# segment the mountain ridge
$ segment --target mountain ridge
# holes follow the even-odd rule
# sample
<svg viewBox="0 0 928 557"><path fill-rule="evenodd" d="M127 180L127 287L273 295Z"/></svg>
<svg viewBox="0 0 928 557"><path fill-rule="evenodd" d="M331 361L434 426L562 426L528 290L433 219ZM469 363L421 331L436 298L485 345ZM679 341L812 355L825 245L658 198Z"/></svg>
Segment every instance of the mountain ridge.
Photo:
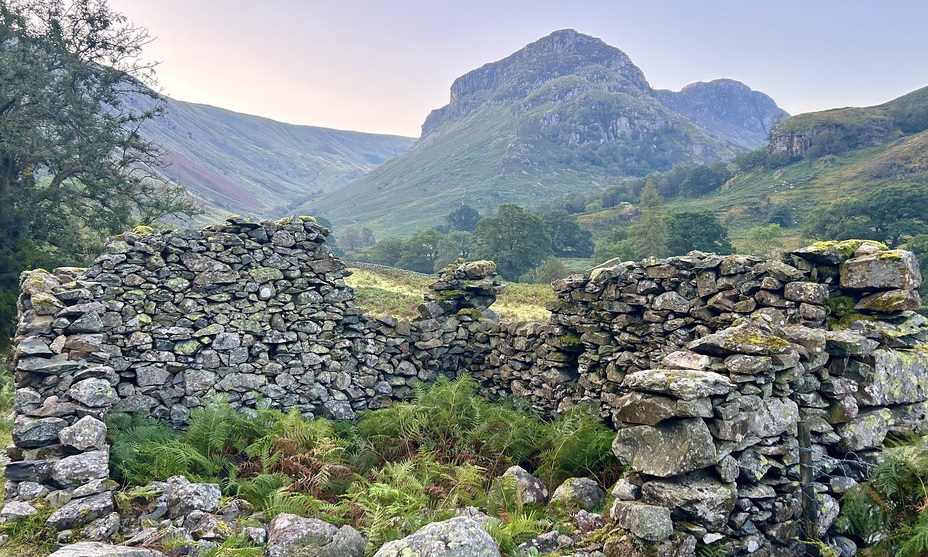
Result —
<svg viewBox="0 0 928 557"><path fill-rule="evenodd" d="M450 103L431 112L423 124L423 135L408 152L344 187L319 196L299 210L327 217L337 226L366 226L380 236L399 236L440 223L443 216L463 201L479 208L504 203L532 204L598 184L602 186L626 176L641 176L655 170L665 170L678 163L701 163L730 158L761 145L768 135L764 123L786 115L770 98L731 80L709 83L681 93L654 91L641 71L624 52L594 37L571 30L559 30L500 60L483 65L452 82ZM731 114L713 114L711 110L726 99L737 99L755 113L759 106L764 113L753 119L732 108ZM689 112L701 116L702 124L686 116L679 106L691 97L702 103Z"/></svg>

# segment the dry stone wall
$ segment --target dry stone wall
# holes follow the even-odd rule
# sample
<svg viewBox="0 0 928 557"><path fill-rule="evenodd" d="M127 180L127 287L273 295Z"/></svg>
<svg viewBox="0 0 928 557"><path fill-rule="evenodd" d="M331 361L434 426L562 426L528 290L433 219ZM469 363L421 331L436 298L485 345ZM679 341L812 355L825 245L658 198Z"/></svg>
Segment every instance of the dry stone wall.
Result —
<svg viewBox="0 0 928 557"><path fill-rule="evenodd" d="M761 258L697 253L669 259L609 263L552 284L558 295L548 323L498 323L491 305L502 288L491 262L454 263L439 274L413 322L365 316L343 280L348 271L325 245L326 230L307 217L270 223L235 219L198 231L137 230L117 238L90 268L24 273L16 354L16 416L4 499L18 506L42 496L57 508L53 523L64 528L110 511L105 416L110 410L141 411L179 426L210 397L221 396L242 409L262 405L298 409L305 414L345 418L410 397L416 383L433 381L441 374L470 373L481 380L489 397L517 396L529 400L537 411L550 414L586 402L618 431L613 451L632 471L614 490L613 520L632 533L624 543L684 549L696 542L725 544L730 554L795 549L799 520L797 424L810 424L820 533L825 536L837 513L841 492L868 475L885 435L924 429L928 410L928 356L918 349L928 334L916 289L921 279L913 254L868 242L831 243Z"/></svg>

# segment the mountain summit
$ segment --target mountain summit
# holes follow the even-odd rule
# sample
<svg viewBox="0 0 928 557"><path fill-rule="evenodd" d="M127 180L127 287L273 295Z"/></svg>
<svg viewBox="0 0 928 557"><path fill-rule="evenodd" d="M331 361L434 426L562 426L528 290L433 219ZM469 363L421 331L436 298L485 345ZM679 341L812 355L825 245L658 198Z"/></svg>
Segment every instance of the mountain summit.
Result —
<svg viewBox="0 0 928 557"><path fill-rule="evenodd" d="M532 204L627 177L668 169L676 163L701 163L730 157L763 144L771 123L788 116L769 97L731 79L694 84L679 92L654 91L641 71L625 53L599 39L570 30L560 30L530 44L510 56L467 73L452 83L450 104L433 111L423 123L421 139L406 153L341 189L324 194L304 208L332 219L335 226L353 224L368 226L381 236L406 234L416 226L425 227L440 223L443 216L463 202L479 208L504 203Z"/></svg>

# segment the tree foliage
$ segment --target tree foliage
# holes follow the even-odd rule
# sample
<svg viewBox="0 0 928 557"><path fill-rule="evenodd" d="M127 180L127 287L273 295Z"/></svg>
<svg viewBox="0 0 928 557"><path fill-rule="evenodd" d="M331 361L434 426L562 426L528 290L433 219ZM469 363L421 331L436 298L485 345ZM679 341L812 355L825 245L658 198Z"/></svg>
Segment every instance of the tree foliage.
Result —
<svg viewBox="0 0 928 557"><path fill-rule="evenodd" d="M160 98L147 86L153 84L153 67L140 59L141 47L149 40L145 31L127 24L123 16L111 10L103 0L0 0L0 256L13 264L3 268L2 286L7 289L21 270L37 261L51 265L80 263L96 253L104 237L139 224L150 224L166 216L197 212L183 189L158 179L159 150L139 134L141 124L161 112ZM11 321L12 307L0 306L0 328ZM151 107L137 110L136 104Z"/></svg>
<svg viewBox="0 0 928 557"><path fill-rule="evenodd" d="M730 254L735 251L728 238L728 229L721 224L712 212L683 212L671 215L667 221L668 239L667 248L670 255L682 255L694 250L724 254Z"/></svg>
<svg viewBox="0 0 928 557"><path fill-rule="evenodd" d="M475 209L467 205L461 205L445 217L445 222L449 231L461 231L470 232L474 230L481 219L480 213Z"/></svg>
<svg viewBox="0 0 928 557"><path fill-rule="evenodd" d="M909 237L928 233L928 186L921 184L908 184L881 188L865 197L836 203L816 215L813 219L808 230L809 235L816 238L841 240L858 238L876 240L894 247L905 241Z"/></svg>
<svg viewBox="0 0 928 557"><path fill-rule="evenodd" d="M481 258L492 259L497 265L499 274L510 279L516 279L537 265L552 253L551 240L545 231L542 219L525 211L519 206L512 204L500 205L496 216L484 218L478 224L473 234L476 256Z"/></svg>
<svg viewBox="0 0 928 557"><path fill-rule="evenodd" d="M648 183L642 191L639 201L639 207L641 211L641 217L629 228L627 242L634 257L639 259L646 257L664 257L667 252L668 237L667 218L661 197L653 183Z"/></svg>
<svg viewBox="0 0 928 557"><path fill-rule="evenodd" d="M544 225L544 229L551 239L554 254L559 257L588 257L592 255L594 246L591 233L581 228L574 217L563 209L544 213L541 217Z"/></svg>

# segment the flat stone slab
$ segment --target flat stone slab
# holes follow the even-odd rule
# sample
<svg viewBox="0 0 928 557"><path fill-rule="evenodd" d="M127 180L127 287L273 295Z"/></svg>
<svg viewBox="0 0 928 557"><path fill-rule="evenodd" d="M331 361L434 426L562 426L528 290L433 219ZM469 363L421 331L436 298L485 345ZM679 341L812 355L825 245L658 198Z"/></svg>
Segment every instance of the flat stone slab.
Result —
<svg viewBox="0 0 928 557"><path fill-rule="evenodd" d="M845 289L860 290L890 290L894 289L909 290L916 290L921 283L922 279L917 260L912 252L901 250L888 250L847 260L840 268L840 286Z"/></svg>
<svg viewBox="0 0 928 557"><path fill-rule="evenodd" d="M682 400L691 400L711 396L721 396L726 395L736 387L729 378L715 372L692 370L644 370L627 375L622 384L626 388L636 390L667 394Z"/></svg>
<svg viewBox="0 0 928 557"><path fill-rule="evenodd" d="M662 422L654 427L644 425L620 429L612 445L613 451L622 463L641 473L662 477L668 477L715 465L718 459L711 433L703 420L698 418Z"/></svg>
<svg viewBox="0 0 928 557"><path fill-rule="evenodd" d="M874 369L859 384L854 396L859 406L884 406L902 404L912 404L928 400L928 354L910 351L901 351L880 349L874 351L868 360Z"/></svg>

